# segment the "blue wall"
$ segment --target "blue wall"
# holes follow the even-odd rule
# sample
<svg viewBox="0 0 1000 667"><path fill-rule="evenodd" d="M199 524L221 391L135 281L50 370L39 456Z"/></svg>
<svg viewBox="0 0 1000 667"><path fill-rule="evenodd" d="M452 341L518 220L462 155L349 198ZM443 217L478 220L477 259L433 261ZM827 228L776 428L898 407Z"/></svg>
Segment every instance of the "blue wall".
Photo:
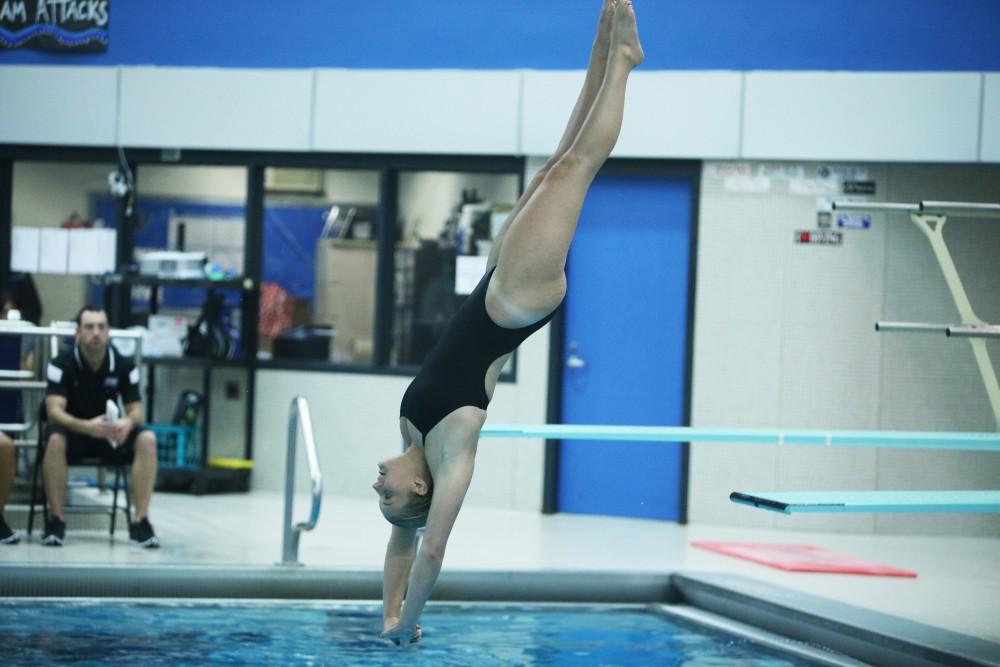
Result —
<svg viewBox="0 0 1000 667"><path fill-rule="evenodd" d="M339 67L359 68L576 69L584 67L600 0L111 0L111 44L105 54L64 56L26 51L0 51L0 64L142 65L288 68ZM1000 0L636 0L649 69L783 69L958 71L1000 70Z"/></svg>

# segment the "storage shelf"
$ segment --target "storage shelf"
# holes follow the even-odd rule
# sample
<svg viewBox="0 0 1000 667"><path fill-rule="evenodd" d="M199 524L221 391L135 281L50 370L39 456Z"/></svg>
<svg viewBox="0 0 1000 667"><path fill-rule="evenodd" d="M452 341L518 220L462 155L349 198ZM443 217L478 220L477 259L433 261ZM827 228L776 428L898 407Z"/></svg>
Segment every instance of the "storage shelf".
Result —
<svg viewBox="0 0 1000 667"><path fill-rule="evenodd" d="M174 287L244 289L245 278L241 276L222 280L170 278L163 278L155 276L136 274L105 274L102 278L103 284L108 285L120 284L129 286Z"/></svg>
<svg viewBox="0 0 1000 667"><path fill-rule="evenodd" d="M229 360L222 360L200 357L152 357L143 357L142 362L151 365L182 367L235 367L242 368L249 367L250 363L246 360L241 359Z"/></svg>

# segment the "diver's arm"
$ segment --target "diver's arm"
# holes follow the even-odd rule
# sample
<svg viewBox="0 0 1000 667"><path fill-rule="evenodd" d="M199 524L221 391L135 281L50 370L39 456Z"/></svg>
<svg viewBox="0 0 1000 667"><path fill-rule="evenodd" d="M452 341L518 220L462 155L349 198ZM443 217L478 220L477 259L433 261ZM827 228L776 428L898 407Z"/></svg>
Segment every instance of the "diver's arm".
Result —
<svg viewBox="0 0 1000 667"><path fill-rule="evenodd" d="M397 624L401 613L402 604L413 559L416 540L416 530L393 525L391 534L387 547L384 565L383 588L383 610L384 626L383 630L387 630Z"/></svg>
<svg viewBox="0 0 1000 667"><path fill-rule="evenodd" d="M434 480L433 497L424 534L411 569L405 601L396 633L413 635L421 613L429 597L440 572L448 538L460 510L473 474L475 447L462 450L437 471Z"/></svg>

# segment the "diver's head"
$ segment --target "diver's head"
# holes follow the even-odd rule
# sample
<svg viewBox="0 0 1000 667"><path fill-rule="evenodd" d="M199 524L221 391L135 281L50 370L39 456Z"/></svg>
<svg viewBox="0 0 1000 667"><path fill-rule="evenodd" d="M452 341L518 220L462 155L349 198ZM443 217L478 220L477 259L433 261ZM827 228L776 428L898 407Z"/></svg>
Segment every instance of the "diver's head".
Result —
<svg viewBox="0 0 1000 667"><path fill-rule="evenodd" d="M419 528L425 525L431 501L433 489L433 480L421 449L411 445L403 455L388 459L378 464L378 476L372 487L379 496L379 506L385 518L395 525L407 528Z"/></svg>

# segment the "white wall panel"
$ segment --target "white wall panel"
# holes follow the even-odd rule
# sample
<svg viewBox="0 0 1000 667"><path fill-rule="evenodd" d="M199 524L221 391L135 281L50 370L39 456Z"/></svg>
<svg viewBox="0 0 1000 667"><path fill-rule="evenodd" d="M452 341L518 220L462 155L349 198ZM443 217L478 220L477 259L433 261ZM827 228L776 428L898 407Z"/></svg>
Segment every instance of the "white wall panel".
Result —
<svg viewBox="0 0 1000 667"><path fill-rule="evenodd" d="M739 152L741 74L733 72L639 72L632 74L629 81L622 132L613 154L617 157L735 157ZM524 75L524 100L522 118L521 151L530 155L548 155L556 148L582 86L584 71L560 72L526 71Z"/></svg>
<svg viewBox="0 0 1000 667"><path fill-rule="evenodd" d="M743 157L774 159L823 159L958 162L977 162L981 83L978 73L845 73L823 72L751 72L746 75Z"/></svg>
<svg viewBox="0 0 1000 667"><path fill-rule="evenodd" d="M308 150L313 72L306 70L247 70L241 69L137 67L122 69L119 135L122 145L131 146L215 149Z"/></svg>
<svg viewBox="0 0 1000 667"><path fill-rule="evenodd" d="M584 71L524 71L523 76L523 97L521 115L520 151L527 155L550 155L557 147L584 81Z"/></svg>
<svg viewBox="0 0 1000 667"><path fill-rule="evenodd" d="M1000 162L1000 72L984 74L984 92L982 110L982 128L980 152L980 160L984 162Z"/></svg>
<svg viewBox="0 0 1000 667"><path fill-rule="evenodd" d="M102 67L5 66L0 68L0 142L17 144L84 145L113 145L115 140L118 73L116 68Z"/></svg>
<svg viewBox="0 0 1000 667"><path fill-rule="evenodd" d="M316 82L313 149L325 151L483 154L517 154L520 73L511 71L497 72L446 70L318 70Z"/></svg>
<svg viewBox="0 0 1000 667"><path fill-rule="evenodd" d="M739 142L742 75L734 72L637 72L631 75L628 86L624 120L621 134L613 155L622 157L723 158L739 155Z"/></svg>
<svg viewBox="0 0 1000 667"><path fill-rule="evenodd" d="M583 81L583 71L339 70L257 70L201 68L0 66L4 107L0 122L0 142L63 145L114 145L233 149L549 155L557 144ZM639 71L630 81L625 120L614 156L662 158L732 158L965 162L1000 162L1000 73L728 72Z"/></svg>

